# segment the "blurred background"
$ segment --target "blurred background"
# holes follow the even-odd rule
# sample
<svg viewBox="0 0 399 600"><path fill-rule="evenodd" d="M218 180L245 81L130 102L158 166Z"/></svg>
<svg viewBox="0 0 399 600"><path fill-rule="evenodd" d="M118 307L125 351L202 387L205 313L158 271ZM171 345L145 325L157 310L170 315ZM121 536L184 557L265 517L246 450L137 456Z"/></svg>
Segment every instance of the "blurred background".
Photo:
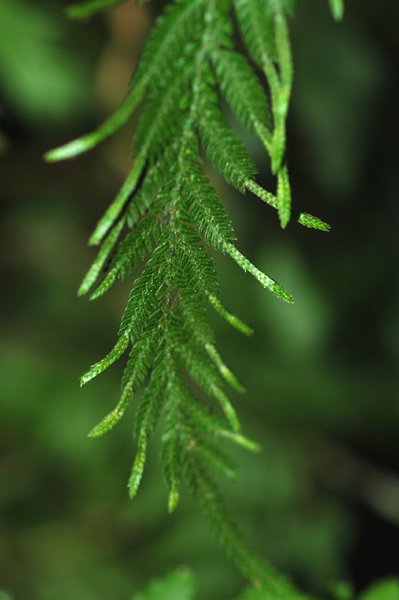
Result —
<svg viewBox="0 0 399 600"><path fill-rule="evenodd" d="M308 591L328 595L338 582L347 581L357 590L380 577L399 573L399 353L398 198L399 180L397 163L398 117L399 4L390 1L348 0L345 20L339 25L331 20L326 0L302 0L292 27L296 74L288 137L288 152L295 206L331 222L333 229L329 235L291 225L283 234L273 211L250 195L242 197L225 188L222 196L238 232L238 248L297 297L295 306L281 304L227 260L218 261L225 302L256 330L248 340L215 318L220 347L247 387L247 394L234 399L248 434L261 442L263 449L258 456L235 453L241 476L224 490L242 527L258 550ZM187 498L173 517L167 516L165 491L155 443L140 495L133 503L128 500L126 484L133 456L132 427L134 408L115 430L102 440L88 440L87 433L117 401L122 363L80 391L77 377L112 346L129 287L120 284L95 304L77 298L76 289L94 254L87 246L87 236L128 170L133 123L90 154L68 163L46 165L41 158L45 151L93 128L112 112L126 93L131 72L150 25L161 3L138 7L129 2L84 24L66 20L63 0L2 0L0 7L0 85L1 291L0 392L0 585L14 600L125 600L151 578L183 563L195 571L202 600L229 600L244 583L218 547L194 505ZM260 182L273 189L264 153L251 137L239 130L260 168Z"/></svg>

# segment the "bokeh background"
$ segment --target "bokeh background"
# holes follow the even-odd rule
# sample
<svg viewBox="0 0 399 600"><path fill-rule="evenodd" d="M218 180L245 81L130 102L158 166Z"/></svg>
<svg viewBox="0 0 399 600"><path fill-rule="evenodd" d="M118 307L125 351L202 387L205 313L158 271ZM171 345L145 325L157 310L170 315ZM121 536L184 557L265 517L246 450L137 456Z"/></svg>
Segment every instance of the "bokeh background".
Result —
<svg viewBox="0 0 399 600"><path fill-rule="evenodd" d="M218 263L226 303L254 327L256 333L248 340L215 319L220 347L247 387L247 395L234 398L248 434L260 441L264 450L257 456L237 452L240 480L224 489L243 529L260 552L307 590L328 595L340 580L350 582L356 591L381 576L399 574L399 408L398 215L398 111L399 5L393 1L348 0L345 20L339 25L332 21L325 0L302 0L292 27L296 74L288 137L289 159L296 207L331 221L334 230L328 235L292 225L282 233L273 211L251 196L241 197L218 184L238 232L240 248L297 297L294 307L279 303L226 259ZM138 8L129 2L84 24L66 20L61 0L1 0L0 13L1 290L0 457L0 586L16 600L124 600L149 580L180 564L188 564L196 573L202 600L228 600L244 583L216 545L196 506L186 499L173 517L167 516L166 497L155 444L141 492L135 502L129 502L125 485L133 457L132 426L134 408L113 432L99 441L88 440L87 432L112 407L118 396L121 364L82 390L78 388L78 376L113 345L118 322L129 288L121 284L95 304L77 298L75 289L94 255L85 243L92 227L128 170L133 123L87 156L64 164L48 165L41 160L44 151L90 129L112 112L126 92L130 73L160 2ZM260 167L262 184L273 188L265 156L250 136L239 130Z"/></svg>

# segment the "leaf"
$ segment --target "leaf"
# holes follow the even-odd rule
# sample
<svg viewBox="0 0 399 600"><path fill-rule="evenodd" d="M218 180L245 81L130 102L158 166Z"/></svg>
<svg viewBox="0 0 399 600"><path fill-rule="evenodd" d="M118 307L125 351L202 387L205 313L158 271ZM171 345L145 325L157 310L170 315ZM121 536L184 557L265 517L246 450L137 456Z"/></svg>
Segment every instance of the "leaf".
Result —
<svg viewBox="0 0 399 600"><path fill-rule="evenodd" d="M129 336L125 334L118 339L116 344L106 357L94 364L85 374L81 376L80 381L80 385L83 386L98 375L103 372L117 360L119 359L126 350L129 343Z"/></svg>
<svg viewBox="0 0 399 600"><path fill-rule="evenodd" d="M116 244L124 225L124 219L121 219L112 229L104 241L95 260L86 274L79 288L78 293L79 296L85 295L96 281L103 267L113 250Z"/></svg>
<svg viewBox="0 0 399 600"><path fill-rule="evenodd" d="M289 180L287 167L283 166L278 172L277 197L277 205L281 227L284 228L286 227L290 219L291 211L291 189Z"/></svg>
<svg viewBox="0 0 399 600"><path fill-rule="evenodd" d="M226 247L226 251L244 271L248 272L256 278L261 284L264 287L284 301L291 303L295 302L293 296L286 291L280 284L263 273L258 269L246 258L231 244L227 244Z"/></svg>
<svg viewBox="0 0 399 600"><path fill-rule="evenodd" d="M113 134L126 123L142 99L145 89L144 83L141 83L130 90L128 94L119 107L105 122L92 132L71 141L66 144L47 152L44 157L47 162L55 162L68 159L73 158L92 149L107 138Z"/></svg>
<svg viewBox="0 0 399 600"><path fill-rule="evenodd" d="M266 96L255 73L243 55L237 52L229 50L219 50L212 53L212 58L216 73L218 79L223 93L237 116L248 129L257 133L262 133L262 137L268 144L270 135L267 128L270 120L268 108L268 101Z"/></svg>

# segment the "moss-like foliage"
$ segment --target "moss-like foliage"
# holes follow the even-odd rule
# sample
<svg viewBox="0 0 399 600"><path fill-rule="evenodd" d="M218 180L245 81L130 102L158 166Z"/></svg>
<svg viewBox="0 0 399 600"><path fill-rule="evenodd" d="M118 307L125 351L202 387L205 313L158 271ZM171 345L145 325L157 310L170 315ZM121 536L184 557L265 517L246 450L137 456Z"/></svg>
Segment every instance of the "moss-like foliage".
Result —
<svg viewBox="0 0 399 600"><path fill-rule="evenodd" d="M293 303L292 295L273 279L260 271L235 247L236 234L216 192L204 172L204 157L229 184L240 192L253 194L276 210L283 229L292 217L305 227L328 231L328 225L316 217L291 210L291 190L285 155L285 133L293 76L288 20L294 9L292 0L177 0L170 2L153 27L131 82L131 91L116 113L95 131L47 154L50 162L72 157L94 147L126 122L136 109L141 109L133 143L133 167L119 191L93 232L89 243L100 246L98 255L80 287L80 294L91 292L92 299L102 296L117 280L130 278L132 287L114 348L82 376L82 385L101 373L124 354L129 353L118 404L89 434L94 437L102 436L119 422L138 391L142 389L135 420L136 453L128 485L131 497L137 493L144 471L149 443L162 414L162 463L169 494L169 511L173 511L178 504L183 479L199 499L224 548L247 577L257 580L273 574L246 547L224 507L213 476L234 476L234 467L218 443L224 439L255 451L258 446L241 433L239 418L225 389L226 385L241 393L244 388L220 356L208 316L209 308L214 310L245 335L252 330L222 304L212 251L226 254L280 300ZM224 100L248 131L259 138L269 156L276 184L274 193L263 189L256 181L257 168L240 139L227 122L220 106ZM116 4L118 0L93 0L72 7L69 12L74 17L87 17L103 7ZM280 598L297 597L289 585L279 581ZM248 52L247 56L236 49L236 23ZM341 16L340 2L331 2L336 16ZM200 391L209 397L209 403L203 401Z"/></svg>

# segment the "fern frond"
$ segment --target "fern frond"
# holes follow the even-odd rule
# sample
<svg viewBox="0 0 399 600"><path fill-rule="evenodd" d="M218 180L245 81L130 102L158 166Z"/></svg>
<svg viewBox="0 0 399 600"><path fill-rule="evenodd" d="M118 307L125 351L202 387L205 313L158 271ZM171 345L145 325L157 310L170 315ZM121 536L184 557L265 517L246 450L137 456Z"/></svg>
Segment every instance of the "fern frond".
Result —
<svg viewBox="0 0 399 600"><path fill-rule="evenodd" d="M236 233L218 195L205 174L204 154L220 177L241 193L249 191L277 211L282 228L286 227L292 214L305 227L328 231L328 224L314 216L291 209L291 190L285 158L286 123L293 79L293 71L287 17L293 10L293 0L173 0L155 22L132 78L130 92L115 114L93 132L47 153L46 159L52 161L73 157L90 149L116 131L141 106L133 144L133 165L118 193L98 223L90 239L90 245L102 244L78 291L81 296L94 288L90 299L98 298L119 280L132 279L132 287L120 324L117 343L107 356L92 366L81 378L82 385L106 370L131 347L123 377L121 395L115 407L90 431L90 437L100 437L120 421L140 390L134 428L136 451L128 486L131 498L137 493L144 471L149 444L157 425L161 422L161 458L168 494L168 508L171 513L178 505L183 479L200 501L222 545L243 572L255 582L275 575L249 551L229 516L211 474L234 477L235 469L219 444L230 442L254 452L260 447L240 432L240 423L235 407L225 391L226 383L236 392L244 392L242 384L220 356L209 318L210 307L235 328L248 336L253 330L222 305L213 252L227 255L277 297L291 304L293 297L278 283L259 269L235 247ZM223 97L246 128L260 139L271 159L271 169L276 178L276 194L263 189L255 180L257 169L245 146L226 120L222 109ZM264 89L250 61L237 48L231 8L233 4L241 35L251 57L266 78L269 94ZM89 0L70 9L75 16L90 16L102 5L116 4L118 0ZM278 585L283 598L297 598L285 584ZM336 17L341 14L340 0L330 0Z"/></svg>
<svg viewBox="0 0 399 600"><path fill-rule="evenodd" d="M127 122L143 98L145 87L143 83L130 90L128 94L119 107L106 121L93 131L69 142L66 144L49 151L44 155L45 160L49 162L55 162L73 158L90 150L112 135Z"/></svg>
<svg viewBox="0 0 399 600"><path fill-rule="evenodd" d="M126 203L130 196L134 191L138 183L145 166L146 160L146 156L139 156L135 162L131 170L117 194L115 198L97 224L94 231L89 240L89 245L98 245L120 215Z"/></svg>
<svg viewBox="0 0 399 600"><path fill-rule="evenodd" d="M252 581L257 582L261 580L264 575L264 566L256 555L248 548L237 527L225 508L224 503L219 491L211 478L208 474L204 460L193 450L187 461L185 472L186 480L193 495L198 498L207 519L210 523L220 544L240 571Z"/></svg>
<svg viewBox="0 0 399 600"><path fill-rule="evenodd" d="M103 435L115 426L123 417L131 401L133 396L144 380L153 362L153 352L156 346L155 331L149 331L141 339L134 343L123 375L122 384L122 391L119 402L113 410L102 419L100 423L93 428L89 433L89 437L98 437Z"/></svg>
<svg viewBox="0 0 399 600"><path fill-rule="evenodd" d="M242 333L246 335L252 335L253 331L247 324L242 321L235 315L229 312L223 305L219 299L214 295L209 295L208 297L209 301L217 313L236 329Z"/></svg>
<svg viewBox="0 0 399 600"><path fill-rule="evenodd" d="M271 134L269 130L270 119L267 98L253 70L243 55L231 50L219 50L212 53L212 59L216 74L220 83L221 89L232 109L241 122L251 131L259 136L266 148L270 151Z"/></svg>
<svg viewBox="0 0 399 600"><path fill-rule="evenodd" d="M162 228L158 218L152 214L141 220L131 232L119 243L102 282L92 294L90 298L92 300L102 296L113 284L118 279L125 279L131 275L134 270L140 263L151 251L159 240L162 234Z"/></svg>
<svg viewBox="0 0 399 600"><path fill-rule="evenodd" d="M104 358L93 365L90 368L80 379L80 384L82 386L103 372L117 360L123 355L127 348L129 343L129 336L125 334L122 334L113 348Z"/></svg>
<svg viewBox="0 0 399 600"><path fill-rule="evenodd" d="M79 296L85 295L95 283L100 273L118 241L119 236L124 226L124 219L120 219L111 230L110 232L103 242L97 256L84 278L79 288L78 293Z"/></svg>
<svg viewBox="0 0 399 600"><path fill-rule="evenodd" d="M139 405L136 417L135 427L136 449L136 454L128 484L129 494L131 498L135 496L140 485L145 466L148 442L153 433L158 422L163 401L164 401L164 388L168 365L164 363L164 354L160 351L149 381Z"/></svg>
<svg viewBox="0 0 399 600"><path fill-rule="evenodd" d="M216 193L203 173L198 165L192 165L189 178L184 184L183 190L185 195L183 200L190 219L200 235L209 246L220 252L224 252L224 247L226 243L235 241L236 237L231 222L226 213Z"/></svg>
<svg viewBox="0 0 399 600"><path fill-rule="evenodd" d="M256 167L242 143L230 128L225 121L220 108L217 95L209 84L204 86L202 93L201 112L201 118L199 122L200 137L208 158L213 166L224 178L227 182L240 191L244 192L246 180L253 178L257 171Z"/></svg>
<svg viewBox="0 0 399 600"><path fill-rule="evenodd" d="M137 85L139 81L144 81L148 84L155 80L156 81L173 72L173 66L177 58L183 55L186 47L190 45L200 34L207 0L176 0L166 6L164 13L157 19L151 31L139 62L132 78L132 86Z"/></svg>
<svg viewBox="0 0 399 600"><path fill-rule="evenodd" d="M298 223L308 228L315 229L326 232L330 231L331 227L329 224L319 218L307 213L299 213L296 211L294 211ZM263 201L274 208L278 210L278 199L270 192L266 190L256 183L255 181L249 180L246 184L246 188Z"/></svg>
<svg viewBox="0 0 399 600"><path fill-rule="evenodd" d="M226 366L217 350L213 344L207 343L205 346L206 351L211 358L214 363L225 381L229 383L232 388L241 393L245 393L245 389L231 370Z"/></svg>
<svg viewBox="0 0 399 600"><path fill-rule="evenodd" d="M232 244L228 244L224 247L226 251L241 268L246 272L248 272L256 278L260 282L262 286L275 295L286 302L293 303L294 299L292 295L287 292L279 283L269 277L258 269L243 255Z"/></svg>
<svg viewBox="0 0 399 600"><path fill-rule="evenodd" d="M283 166L278 172L277 200L277 207L282 228L286 227L290 219L291 211L291 191L287 167Z"/></svg>

